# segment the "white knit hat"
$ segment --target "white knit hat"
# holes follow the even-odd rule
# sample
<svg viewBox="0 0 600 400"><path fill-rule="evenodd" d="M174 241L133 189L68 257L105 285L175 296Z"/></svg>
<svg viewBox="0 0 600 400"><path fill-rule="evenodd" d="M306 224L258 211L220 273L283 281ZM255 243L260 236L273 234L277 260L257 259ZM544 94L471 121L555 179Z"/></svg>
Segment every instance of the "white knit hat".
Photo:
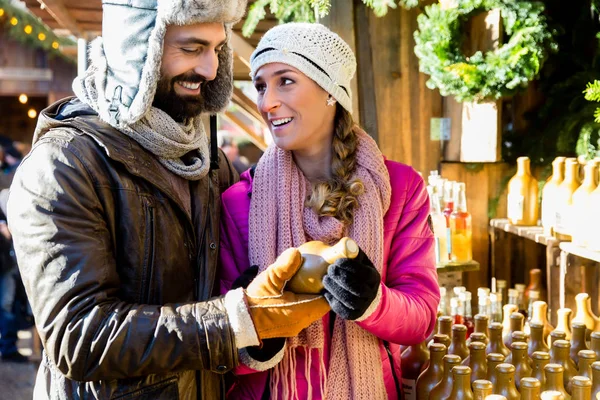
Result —
<svg viewBox="0 0 600 400"><path fill-rule="evenodd" d="M346 110L352 113L352 96L350 84L356 70L356 59L349 45L336 34L323 25L314 23L287 23L275 27L266 32L251 57L251 77L253 78L260 67L269 63L283 63L296 68L314 81L337 100Z"/></svg>

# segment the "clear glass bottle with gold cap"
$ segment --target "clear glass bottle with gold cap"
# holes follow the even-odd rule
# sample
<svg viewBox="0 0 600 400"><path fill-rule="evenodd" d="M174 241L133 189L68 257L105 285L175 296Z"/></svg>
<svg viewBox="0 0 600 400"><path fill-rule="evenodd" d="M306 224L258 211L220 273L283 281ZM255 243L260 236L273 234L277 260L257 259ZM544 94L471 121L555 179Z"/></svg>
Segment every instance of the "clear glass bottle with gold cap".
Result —
<svg viewBox="0 0 600 400"><path fill-rule="evenodd" d="M525 377L520 380L519 388L521 395L521 400L539 400L541 392L541 383L536 379L532 377Z"/></svg>
<svg viewBox="0 0 600 400"><path fill-rule="evenodd" d="M539 322L530 322L530 339L528 342L528 353L530 357L537 351L548 352L550 350L543 337L543 330L544 326Z"/></svg>
<svg viewBox="0 0 600 400"><path fill-rule="evenodd" d="M530 168L530 159L527 157L519 157L517 160L517 172L510 180L508 186L508 191L507 212L510 223L514 225L533 226L537 225L539 217L538 190L538 181L532 176Z"/></svg>
<svg viewBox="0 0 600 400"><path fill-rule="evenodd" d="M453 381L452 370L455 366L459 366L461 360L459 356L448 354L443 357L444 369L444 375L442 379L432 390L429 397L430 400L447 400L452 392Z"/></svg>
<svg viewBox="0 0 600 400"><path fill-rule="evenodd" d="M572 335L571 324L572 310L568 308L561 308L557 310L557 324L554 331L560 331L565 332L566 336L565 337L566 340L570 340Z"/></svg>
<svg viewBox="0 0 600 400"><path fill-rule="evenodd" d="M450 216L450 224L452 248L451 260L455 262L467 262L472 260L472 218L467 209L466 190L464 183L459 182L455 189L455 201L454 210Z"/></svg>
<svg viewBox="0 0 600 400"><path fill-rule="evenodd" d="M490 353L486 355L487 365L487 380L491 382L495 389L496 381L497 381L496 366L504 363L505 356L499 353Z"/></svg>
<svg viewBox="0 0 600 400"><path fill-rule="evenodd" d="M573 221L572 212L572 197L575 190L579 187L581 183L579 179L579 164L575 158L567 158L565 166L565 178L558 188L556 194L556 217L554 231L554 237L560 240L568 241L572 240L571 233Z"/></svg>
<svg viewBox="0 0 600 400"><path fill-rule="evenodd" d="M576 313L571 323L580 322L586 325L588 334L585 336L589 336L590 333L595 330L598 325L598 317L592 312L591 305L591 300L589 294L585 293L580 293L575 296L576 306Z"/></svg>
<svg viewBox="0 0 600 400"><path fill-rule="evenodd" d="M550 350L551 363L559 364L563 366L564 369L563 374L564 385L567 391L570 392L570 381L572 377L577 375L578 371L576 365L570 357L570 349L571 345L569 341L563 340L556 340L552 345L551 352Z"/></svg>
<svg viewBox="0 0 600 400"><path fill-rule="evenodd" d="M512 364L503 363L496 366L497 381L494 390L495 393L505 396L509 400L520 400L521 396L515 385L515 368Z"/></svg>
<svg viewBox="0 0 600 400"><path fill-rule="evenodd" d="M600 361L600 332L592 332L590 336L590 349L594 351L596 354L596 359Z"/></svg>
<svg viewBox="0 0 600 400"><path fill-rule="evenodd" d="M592 389L592 398L595 399L600 396L600 361L595 361L597 362L592 363L592 380L593 384Z"/></svg>
<svg viewBox="0 0 600 400"><path fill-rule="evenodd" d="M594 227L589 222L590 204L591 194L597 187L597 181L598 169L597 162L592 160L587 162L584 168L584 178L580 187L573 193L572 200L573 219L572 238L573 244L583 247L587 245L587 238L590 237L590 232Z"/></svg>
<svg viewBox="0 0 600 400"><path fill-rule="evenodd" d="M549 322L547 316L547 312L548 308L547 303L541 301L537 301L533 303L532 308L533 316L532 314L531 322L537 322L541 323L544 327L543 334L544 339L548 345L550 344L548 336L555 329Z"/></svg>
<svg viewBox="0 0 600 400"><path fill-rule="evenodd" d="M511 344L512 352L512 363L515 367L515 384L519 390L520 388L520 379L527 377L531 377L532 373L532 369L530 365L530 361L527 352L527 344L523 342L515 342Z"/></svg>
<svg viewBox="0 0 600 400"><path fill-rule="evenodd" d="M429 351L426 347L425 341L421 343L409 346L408 349L403 352L401 356L402 374L402 385L405 398L410 399L416 399L416 386L417 380L424 368L430 357Z"/></svg>
<svg viewBox="0 0 600 400"><path fill-rule="evenodd" d="M489 338L489 342L486 349L486 353L499 353L506 357L510 354L510 350L504 345L502 338L502 324L496 322L492 322L488 327L490 335Z"/></svg>
<svg viewBox="0 0 600 400"><path fill-rule="evenodd" d="M564 166L566 158L564 157L556 157L552 164L552 175L546 182L542 190L541 215L542 226L543 226L545 235L552 235L555 221L556 207L555 203L556 201L556 194L558 187L564 178Z"/></svg>
<svg viewBox="0 0 600 400"><path fill-rule="evenodd" d="M543 389L547 391L553 390L562 393L566 400L570 400L571 396L568 394L564 385L564 377L563 379L564 370L563 366L558 364L553 363L549 363L544 367L546 379L546 383Z"/></svg>
<svg viewBox="0 0 600 400"><path fill-rule="evenodd" d="M545 366L550 363L550 356L548 352L537 351L532 354L531 360L532 358L532 373L531 377L535 378L541 382L543 388L545 387L546 377L545 379L544 368Z"/></svg>
<svg viewBox="0 0 600 400"><path fill-rule="evenodd" d="M578 354L579 359L578 368L578 376L583 376L593 380L592 365L596 360L596 354L591 350L580 350Z"/></svg>
<svg viewBox="0 0 600 400"><path fill-rule="evenodd" d="M429 346L430 358L430 362L427 368L419 377L417 381L417 387L416 391L418 400L427 400L431 391L435 385L442 380L444 372L443 358L447 353L447 347L438 343L430 343Z"/></svg>
<svg viewBox="0 0 600 400"><path fill-rule="evenodd" d="M471 387L471 369L466 366L457 366L452 369L453 381L453 385L451 394L448 399L457 400L473 400L474 396Z"/></svg>
<svg viewBox="0 0 600 400"><path fill-rule="evenodd" d="M491 395L493 390L493 386L491 382L487 380L483 379L481 380L475 380L472 384L473 392L474 396L474 400L485 400L487 396Z"/></svg>
<svg viewBox="0 0 600 400"><path fill-rule="evenodd" d="M581 322L573 322L572 325L572 336L570 341L571 345L570 353L570 357L576 365L579 365L579 358L578 353L582 350L589 350L586 341L586 325Z"/></svg>
<svg viewBox="0 0 600 400"><path fill-rule="evenodd" d="M572 400L591 400L592 381L588 377L576 376L571 380L572 390Z"/></svg>

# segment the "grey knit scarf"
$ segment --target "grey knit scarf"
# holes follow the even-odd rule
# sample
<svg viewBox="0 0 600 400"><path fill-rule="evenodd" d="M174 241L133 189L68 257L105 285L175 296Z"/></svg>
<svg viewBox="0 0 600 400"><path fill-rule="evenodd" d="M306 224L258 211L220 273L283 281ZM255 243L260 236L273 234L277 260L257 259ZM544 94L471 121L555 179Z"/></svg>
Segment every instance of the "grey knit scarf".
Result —
<svg viewBox="0 0 600 400"><path fill-rule="evenodd" d="M189 180L198 180L207 175L210 165L210 153L208 140L200 116L187 120L182 124L178 123L165 112L157 108L148 106L148 111L143 118L131 125L116 125L111 123L110 115L106 115L101 111L108 108L98 106L98 101L105 101L104 90L106 83L107 64L101 44L97 40L91 51L92 61L84 76L76 78L73 83L73 89L78 98L99 113L100 118L140 144L144 148L156 156L162 165L175 174ZM180 158L189 153L193 155L184 161Z"/></svg>

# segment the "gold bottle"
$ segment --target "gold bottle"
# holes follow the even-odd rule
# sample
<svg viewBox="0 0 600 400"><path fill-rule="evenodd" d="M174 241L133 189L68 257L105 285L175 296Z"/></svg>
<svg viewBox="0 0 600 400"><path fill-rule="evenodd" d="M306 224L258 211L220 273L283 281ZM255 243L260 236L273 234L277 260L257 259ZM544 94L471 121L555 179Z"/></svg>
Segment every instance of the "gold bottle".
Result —
<svg viewBox="0 0 600 400"><path fill-rule="evenodd" d="M472 384L474 396L474 400L485 400L487 396L491 395L493 390L493 386L491 382L487 380L483 379L484 380L475 380Z"/></svg>
<svg viewBox="0 0 600 400"><path fill-rule="evenodd" d="M532 356L532 377L538 379L542 385L544 389L546 380L544 372L544 367L550 363L550 356L548 352L535 351Z"/></svg>
<svg viewBox="0 0 600 400"><path fill-rule="evenodd" d="M509 337L511 330L511 315L518 312L518 306L515 304L509 304L511 303L503 305L503 319L502 324L503 328L502 333L502 337L505 344Z"/></svg>
<svg viewBox="0 0 600 400"><path fill-rule="evenodd" d="M564 386L564 381L563 377L564 369L562 365L552 363L548 363L545 367L546 384L544 388L545 391L556 391L560 392L564 396L566 400L570 400L571 396L567 392Z"/></svg>
<svg viewBox="0 0 600 400"><path fill-rule="evenodd" d="M464 366L457 366L452 369L453 381L453 385L451 394L449 399L456 400L473 400L474 396L471 387L471 368Z"/></svg>
<svg viewBox="0 0 600 400"><path fill-rule="evenodd" d="M591 335L591 342L590 347L596 354L596 359L600 361L600 332L592 332Z"/></svg>
<svg viewBox="0 0 600 400"><path fill-rule="evenodd" d="M443 357L444 367L444 375L442 379L431 391L429 399L432 400L444 400L448 399L452 391L453 382L452 375L452 370L455 366L459 366L461 360L459 356L448 354Z"/></svg>
<svg viewBox="0 0 600 400"><path fill-rule="evenodd" d="M485 335L486 337L485 342L487 345L488 341L488 335L489 337L488 326L490 321L488 316L484 314L477 314L474 318L475 324L474 329L474 333L481 333Z"/></svg>
<svg viewBox="0 0 600 400"><path fill-rule="evenodd" d="M543 330L544 326L539 322L530 322L530 339L528 342L528 353L531 358L533 353L537 351L545 352L549 352L549 348L544 340L543 335Z"/></svg>
<svg viewBox="0 0 600 400"><path fill-rule="evenodd" d="M565 397L561 392L552 390L550 391L546 391L542 392L541 396L541 400L565 400Z"/></svg>
<svg viewBox="0 0 600 400"><path fill-rule="evenodd" d="M469 350L466 344L466 338L467 330L466 326L460 324L456 324L452 326L452 333L451 344L448 350L448 353L457 355L461 357L461 360L464 360L469 354Z"/></svg>
<svg viewBox="0 0 600 400"><path fill-rule="evenodd" d="M512 332L511 337L512 338L510 343L507 347L512 350L510 355L506 358L505 362L508 363L515 365L514 364L513 362L514 352L512 349L512 344L518 342L523 342L526 346L529 338L524 332L520 331L514 331L516 332ZM527 355L529 358L528 353ZM527 352L527 348L526 351Z"/></svg>
<svg viewBox="0 0 600 400"><path fill-rule="evenodd" d="M444 334L449 336L450 338L452 331L452 325L453 321L452 317L448 316L440 316L438 319L438 334Z"/></svg>
<svg viewBox="0 0 600 400"><path fill-rule="evenodd" d="M592 365L596 360L596 354L591 350L580 350L578 354L579 361L578 368L578 376L583 376L593 380Z"/></svg>
<svg viewBox="0 0 600 400"><path fill-rule="evenodd" d="M444 371L443 357L447 354L447 347L438 343L429 343L430 358L430 362L428 367L419 377L417 381L417 399L422 400L428 400L431 391L443 377Z"/></svg>
<svg viewBox="0 0 600 400"><path fill-rule="evenodd" d="M497 382L494 391L497 394L503 395L509 400L520 400L520 395L516 387L515 382L515 368L512 364L503 363L496 366Z"/></svg>
<svg viewBox="0 0 600 400"><path fill-rule="evenodd" d="M487 378L487 366L485 350L486 347L484 343L478 342L472 342L469 346L469 356L463 360L462 365L465 366L469 366L471 370L471 382L478 380L483 380Z"/></svg>
<svg viewBox="0 0 600 400"><path fill-rule="evenodd" d="M507 201L508 218L511 224L525 226L536 226L539 218L538 189L538 181L531 175L530 166L530 159L527 157L519 157L517 160L517 172L510 180L508 186L508 203Z"/></svg>
<svg viewBox="0 0 600 400"><path fill-rule="evenodd" d="M557 325L555 328L556 331L560 331L565 332L566 336L565 337L566 340L570 340L572 335L570 319L571 321L572 310L568 308L560 308L557 312Z"/></svg>
<svg viewBox="0 0 600 400"><path fill-rule="evenodd" d="M570 357L574 361L576 365L579 365L579 351L584 350L588 350L586 342L586 327L584 323L579 322L575 322L571 325L573 330L572 335L570 342L571 342Z"/></svg>
<svg viewBox="0 0 600 400"><path fill-rule="evenodd" d="M520 379L527 377L531 377L532 371L529 358L527 354L527 344L523 342L515 342L511 344L512 350L512 363L515 367L515 384L518 390L520 387Z"/></svg>
<svg viewBox="0 0 600 400"><path fill-rule="evenodd" d="M549 236L553 234L553 229L556 215L556 202L555 198L558 187L564 178L564 165L566 158L564 157L556 157L552 164L553 172L550 178L546 182L543 188L542 192L541 215L542 225L544 229L544 234Z"/></svg>
<svg viewBox="0 0 600 400"><path fill-rule="evenodd" d="M540 301L535 301L532 306L532 314L530 322L536 322L540 323L544 326L543 335L544 339L548 345L550 344L549 337L550 334L554 329L548 321L547 316L547 308L548 310L547 303Z"/></svg>
<svg viewBox="0 0 600 400"><path fill-rule="evenodd" d="M451 341L450 336L449 336L445 334L435 334L433 338L433 343L437 343L442 344L447 348L449 348L451 343Z"/></svg>
<svg viewBox="0 0 600 400"><path fill-rule="evenodd" d="M591 309L591 301L590 296L586 293L580 293L575 296L576 305L577 307L575 316L572 321L572 323L577 322L581 322L585 324L587 328L587 332L586 337L589 337L592 331L597 330L596 328L599 324L598 319L593 313Z"/></svg>
<svg viewBox="0 0 600 400"><path fill-rule="evenodd" d="M502 340L502 324L495 322L489 325L489 334L490 332L489 342L486 349L486 353L499 353L506 357L510 354L510 350L505 346Z"/></svg>
<svg viewBox="0 0 600 400"><path fill-rule="evenodd" d="M572 400L591 400L592 381L589 378L580 376L575 376L572 381Z"/></svg>
<svg viewBox="0 0 600 400"><path fill-rule="evenodd" d="M597 361L592 364L592 379L593 383L592 392L592 397L593 399L597 399L600 395L600 362L598 361Z"/></svg>
<svg viewBox="0 0 600 400"><path fill-rule="evenodd" d="M579 179L579 164L575 158L567 158L565 166L565 178L561 184L560 184L556 193L556 217L554 231L554 237L563 241L569 241L572 239L571 235L573 219L572 214L572 197L575 190L579 187L581 183Z"/></svg>
<svg viewBox="0 0 600 400"><path fill-rule="evenodd" d="M521 400L539 400L541 392L541 386L540 382L536 379L531 377L525 377L520 380L520 386Z"/></svg>
<svg viewBox="0 0 600 400"><path fill-rule="evenodd" d="M550 347L552 347L553 343L557 340L566 340L566 333L561 331L559 331L555 330L551 332L550 337Z"/></svg>
<svg viewBox="0 0 600 400"><path fill-rule="evenodd" d="M499 353L490 353L486 355L487 367L487 380L491 382L495 389L497 378L496 367L504 362L505 356Z"/></svg>
<svg viewBox="0 0 600 400"><path fill-rule="evenodd" d="M550 352L551 362L552 363L561 365L564 368L563 373L563 382L567 392L570 392L570 382L573 377L577 375L578 371L576 366L574 362L570 357L570 349L571 345L569 341L563 340L556 340L553 344Z"/></svg>
<svg viewBox="0 0 600 400"><path fill-rule="evenodd" d="M591 193L597 188L597 183L598 167L596 161L588 161L584 168L584 178L580 187L573 193L572 200L573 219L572 240L573 244L583 247L587 245L587 238L591 236L590 232L595 227L589 223L589 213L592 206L589 203Z"/></svg>
<svg viewBox="0 0 600 400"><path fill-rule="evenodd" d="M505 345L510 348L510 344L512 343L512 333L518 331L523 332L524 324L524 317L521 313L513 312L509 318L509 331L503 338Z"/></svg>

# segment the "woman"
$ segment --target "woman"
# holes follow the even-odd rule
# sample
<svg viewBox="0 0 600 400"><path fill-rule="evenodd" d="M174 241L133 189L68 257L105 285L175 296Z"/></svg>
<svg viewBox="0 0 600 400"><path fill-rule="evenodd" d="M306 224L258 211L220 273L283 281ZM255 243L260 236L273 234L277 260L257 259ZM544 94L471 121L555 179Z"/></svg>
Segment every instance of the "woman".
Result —
<svg viewBox="0 0 600 400"><path fill-rule="evenodd" d="M352 237L362 249L357 259L343 259L330 266L324 280L324 294L333 311L293 339L265 341L261 349L249 348L241 352L236 383L230 393L230 398L241 399L323 399L398 399L401 385L399 346L422 342L434 327L439 294L434 259L434 238L428 223L429 202L422 178L410 167L384 159L375 142L353 122L350 83L356 69L356 61L351 49L340 37L322 25L293 23L277 26L266 33L251 58L251 76L258 92L258 107L273 136L274 142L266 151L255 170L243 173L241 181L223 194L221 290L228 290L250 265L267 266L285 249L298 246L311 239L333 244L343 236Z"/></svg>

